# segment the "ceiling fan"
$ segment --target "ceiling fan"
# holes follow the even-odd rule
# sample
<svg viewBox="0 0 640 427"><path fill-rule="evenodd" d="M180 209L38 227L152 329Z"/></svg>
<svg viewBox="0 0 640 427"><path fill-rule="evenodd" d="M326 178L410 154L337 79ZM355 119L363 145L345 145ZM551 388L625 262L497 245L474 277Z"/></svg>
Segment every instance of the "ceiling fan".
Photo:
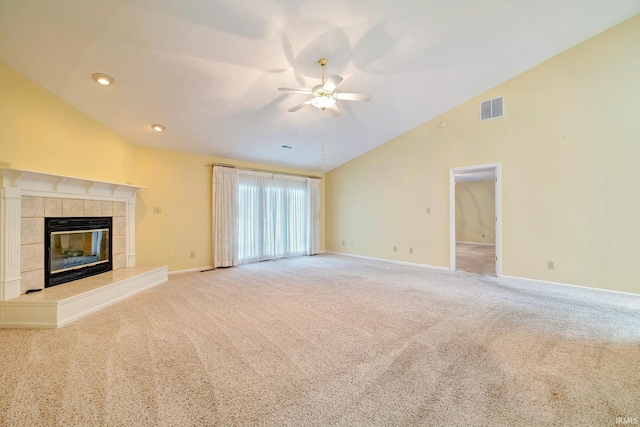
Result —
<svg viewBox="0 0 640 427"><path fill-rule="evenodd" d="M334 113L339 115L340 111L336 104L336 101L369 101L372 99L371 95L365 94L339 92L335 90L343 79L340 75L331 75L325 80L324 70L327 62L327 58L320 58L317 63L321 66L322 74L322 83L313 87L312 89L303 89L281 88L277 90L302 94L311 95L307 100L302 103L295 106L287 111L294 112L308 105L312 105L321 110L328 109Z"/></svg>

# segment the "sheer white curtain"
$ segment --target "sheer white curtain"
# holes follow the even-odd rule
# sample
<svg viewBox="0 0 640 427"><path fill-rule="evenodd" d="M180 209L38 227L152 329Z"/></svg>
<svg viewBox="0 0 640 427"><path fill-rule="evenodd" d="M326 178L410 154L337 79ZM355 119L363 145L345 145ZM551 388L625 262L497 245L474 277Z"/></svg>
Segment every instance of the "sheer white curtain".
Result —
<svg viewBox="0 0 640 427"><path fill-rule="evenodd" d="M234 266L238 264L237 235L238 199L238 170L231 168L219 166L213 166L213 173L213 253L214 257L213 264L213 268Z"/></svg>
<svg viewBox="0 0 640 427"><path fill-rule="evenodd" d="M280 243L276 248L276 257L291 257L305 255L308 224L308 195L306 187L306 178L302 177L279 175L274 175L274 188L277 189L279 197L275 200L272 208L276 214L276 222L279 227L274 230L277 241Z"/></svg>
<svg viewBox="0 0 640 427"><path fill-rule="evenodd" d="M308 223L306 241L306 255L314 255L320 252L320 179L312 178L306 178L306 188L308 196L308 200L307 223Z"/></svg>
<svg viewBox="0 0 640 427"><path fill-rule="evenodd" d="M214 166L214 267L229 266L280 258L317 254L320 249L320 179L314 179L255 171L240 170Z"/></svg>
<svg viewBox="0 0 640 427"><path fill-rule="evenodd" d="M264 242L270 238L269 219L270 212L265 212L264 206L267 195L264 189L268 187L272 180L272 174L261 172L240 170L238 180L238 210L237 214L238 226L237 240L238 244L238 262L243 263L257 262L265 260L263 247L268 246L271 242Z"/></svg>
<svg viewBox="0 0 640 427"><path fill-rule="evenodd" d="M247 263L287 257L301 256L309 253L310 222L310 194L308 187L307 178L250 171L239 171L238 212L238 263Z"/></svg>

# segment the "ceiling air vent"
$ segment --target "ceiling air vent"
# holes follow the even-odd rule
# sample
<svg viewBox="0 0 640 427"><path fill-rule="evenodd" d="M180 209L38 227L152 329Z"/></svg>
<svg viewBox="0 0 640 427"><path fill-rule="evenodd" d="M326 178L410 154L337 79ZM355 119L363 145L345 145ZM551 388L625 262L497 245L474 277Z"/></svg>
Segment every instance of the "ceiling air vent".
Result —
<svg viewBox="0 0 640 427"><path fill-rule="evenodd" d="M488 120L493 118L502 117L504 112L503 103L503 97L498 97L496 98L480 102L481 121Z"/></svg>

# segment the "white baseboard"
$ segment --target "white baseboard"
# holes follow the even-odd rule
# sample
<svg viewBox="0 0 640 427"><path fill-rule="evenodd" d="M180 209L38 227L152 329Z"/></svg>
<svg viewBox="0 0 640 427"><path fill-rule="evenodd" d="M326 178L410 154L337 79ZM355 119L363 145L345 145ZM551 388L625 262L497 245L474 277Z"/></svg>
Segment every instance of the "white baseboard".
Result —
<svg viewBox="0 0 640 427"><path fill-rule="evenodd" d="M500 275L499 278L521 280L541 284L560 287L569 287L598 292L599 291L622 296L640 298L640 294L629 292L606 289L565 283L548 281L537 279L505 275ZM441 271L452 271L449 267L434 266L423 264L399 261L351 254L331 251L325 251L324 253L340 255L378 261L410 266Z"/></svg>
<svg viewBox="0 0 640 427"><path fill-rule="evenodd" d="M467 244L476 245L491 246L495 246L495 243L486 243L472 242L456 241L456 244Z"/></svg>
<svg viewBox="0 0 640 427"><path fill-rule="evenodd" d="M173 271L169 271L168 274L169 276L177 274L200 272L204 270L212 270L214 266L205 266L201 267L195 268L181 270Z"/></svg>
<svg viewBox="0 0 640 427"><path fill-rule="evenodd" d="M502 278L519 280L531 282L535 282L541 284L562 287L567 287L578 288L584 290L595 291L599 291L616 294L624 296L630 296L640 298L640 294L633 293L629 292L606 289L587 286L558 282L547 281L538 279L534 279L522 277L506 275L501 275Z"/></svg>
<svg viewBox="0 0 640 427"><path fill-rule="evenodd" d="M445 267L428 265L424 264L400 261L381 258L371 257L359 255L338 252L330 251L325 251L324 253L347 256L352 257L358 258L378 261L396 264L409 266L442 271L451 271L449 267Z"/></svg>

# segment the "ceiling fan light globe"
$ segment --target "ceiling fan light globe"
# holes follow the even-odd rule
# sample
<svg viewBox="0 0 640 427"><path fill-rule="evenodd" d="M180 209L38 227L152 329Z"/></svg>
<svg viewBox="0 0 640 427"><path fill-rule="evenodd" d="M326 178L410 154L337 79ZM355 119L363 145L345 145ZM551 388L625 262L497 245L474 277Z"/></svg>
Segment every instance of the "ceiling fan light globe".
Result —
<svg viewBox="0 0 640 427"><path fill-rule="evenodd" d="M310 101L313 106L322 110L329 108L335 105L336 101L334 97L330 96L316 96Z"/></svg>

